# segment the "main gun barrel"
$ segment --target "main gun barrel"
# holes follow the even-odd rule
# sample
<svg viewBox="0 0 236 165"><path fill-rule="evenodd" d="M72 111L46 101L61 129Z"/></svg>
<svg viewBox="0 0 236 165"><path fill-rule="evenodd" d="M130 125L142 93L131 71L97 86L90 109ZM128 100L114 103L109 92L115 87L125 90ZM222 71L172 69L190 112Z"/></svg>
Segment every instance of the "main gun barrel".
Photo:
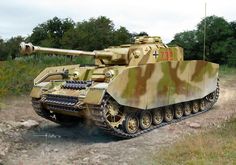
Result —
<svg viewBox="0 0 236 165"><path fill-rule="evenodd" d="M58 54L62 55L75 56L83 55L90 56L96 56L96 53L94 52L85 51L75 50L61 49L53 48L49 48L37 46L35 46L31 43L26 43L22 42L20 45L20 51L22 54L29 55L35 52L49 53L58 55Z"/></svg>

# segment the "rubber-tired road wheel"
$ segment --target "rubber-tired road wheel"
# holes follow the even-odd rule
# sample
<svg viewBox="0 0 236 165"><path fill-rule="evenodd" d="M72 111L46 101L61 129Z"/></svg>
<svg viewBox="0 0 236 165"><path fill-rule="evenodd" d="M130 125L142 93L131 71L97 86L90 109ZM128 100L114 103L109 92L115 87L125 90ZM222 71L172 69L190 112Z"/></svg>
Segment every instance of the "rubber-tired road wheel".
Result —
<svg viewBox="0 0 236 165"><path fill-rule="evenodd" d="M126 132L130 134L134 134L138 131L139 127L139 122L138 117L133 114L130 114L126 117L125 122L125 128Z"/></svg>
<svg viewBox="0 0 236 165"><path fill-rule="evenodd" d="M162 109L155 109L153 112L153 120L152 121L154 125L157 125L162 123L164 119L164 117Z"/></svg>
<svg viewBox="0 0 236 165"><path fill-rule="evenodd" d="M178 104L174 106L175 110L174 108L174 114L176 119L178 119L182 117L184 113L183 106L180 104Z"/></svg>
<svg viewBox="0 0 236 165"><path fill-rule="evenodd" d="M152 116L150 112L148 111L145 111L141 112L139 121L140 125L140 128L144 130L149 128L151 126L152 122Z"/></svg>
<svg viewBox="0 0 236 165"><path fill-rule="evenodd" d="M201 99L199 102L199 107L200 111L202 111L206 109L206 100L205 99Z"/></svg>
<svg viewBox="0 0 236 165"><path fill-rule="evenodd" d="M190 104L191 103L184 103L183 110L184 108L184 115L187 116L191 114L192 110Z"/></svg>
<svg viewBox="0 0 236 165"><path fill-rule="evenodd" d="M192 104L192 111L193 113L197 113L200 109L198 101L193 101Z"/></svg>
<svg viewBox="0 0 236 165"><path fill-rule="evenodd" d="M167 122L169 122L173 120L174 116L173 112L172 107L169 106L165 108L164 115L164 120Z"/></svg>

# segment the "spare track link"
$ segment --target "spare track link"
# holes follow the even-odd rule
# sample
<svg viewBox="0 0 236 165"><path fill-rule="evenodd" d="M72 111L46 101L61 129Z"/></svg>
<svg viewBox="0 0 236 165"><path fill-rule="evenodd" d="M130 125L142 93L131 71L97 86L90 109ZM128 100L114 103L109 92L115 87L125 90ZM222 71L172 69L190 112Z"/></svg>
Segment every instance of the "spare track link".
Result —
<svg viewBox="0 0 236 165"><path fill-rule="evenodd" d="M188 116L184 116L179 119L173 119L172 121L168 122L162 122L161 124L154 126L156 125L153 125L149 128L145 130L139 130L137 133L131 134L126 133L123 129L115 128L111 127L109 123L107 122L105 114L105 110L106 102L109 98L110 97L105 98L102 103L101 106L97 106L91 107L91 112L92 118L94 122L98 127L111 134L122 138L131 138L136 137L142 134L149 132L154 129L168 125L172 123L176 123L183 120L190 118L195 116L206 112L210 110L213 105L215 104L218 99L219 95L219 78L217 84L217 88L214 92L216 93L214 100L215 101L210 102L210 104L205 110L197 112L198 113L193 114L193 113Z"/></svg>

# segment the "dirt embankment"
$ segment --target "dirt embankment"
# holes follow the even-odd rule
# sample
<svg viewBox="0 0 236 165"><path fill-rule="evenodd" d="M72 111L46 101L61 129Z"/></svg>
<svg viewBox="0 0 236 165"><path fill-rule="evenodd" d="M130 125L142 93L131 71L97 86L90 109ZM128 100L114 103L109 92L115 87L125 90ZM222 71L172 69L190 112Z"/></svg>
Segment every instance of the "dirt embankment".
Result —
<svg viewBox="0 0 236 165"><path fill-rule="evenodd" d="M146 157L151 153L169 145L185 135L199 132L204 130L209 127L216 127L229 118L236 115L236 76L228 76L221 79L220 83L221 87L219 100L211 111L183 121L163 127L136 138L127 140L121 140L112 136L108 135L89 124L78 126L74 128L66 128L45 120L37 116L33 111L28 97L7 98L1 106L0 115L0 164L85 164L143 164ZM31 127L22 126L23 121L27 121L31 119L39 123L39 126L33 128ZM194 124L198 127L189 127Z"/></svg>

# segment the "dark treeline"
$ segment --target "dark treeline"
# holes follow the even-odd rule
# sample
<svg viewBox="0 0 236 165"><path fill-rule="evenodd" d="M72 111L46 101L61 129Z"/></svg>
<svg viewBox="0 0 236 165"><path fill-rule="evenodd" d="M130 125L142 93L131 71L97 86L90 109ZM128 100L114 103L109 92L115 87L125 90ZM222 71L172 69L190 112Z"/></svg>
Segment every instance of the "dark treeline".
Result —
<svg viewBox="0 0 236 165"><path fill-rule="evenodd" d="M225 64L231 66L236 66L236 21L228 22L222 17L213 16L209 16L204 19L199 23L197 24L197 28L193 30L179 33L176 34L170 44L174 45L178 45L184 48L185 52L185 59L203 59L204 32L204 25L206 20L206 56L206 60L214 62L221 64Z"/></svg>
<svg viewBox="0 0 236 165"><path fill-rule="evenodd" d="M60 19L56 17L38 25L38 26L34 28L32 34L25 38L18 36L5 41L0 38L0 61L3 60L15 59L19 55L18 46L21 41L32 42L33 44L48 47L87 50L89 51L102 49L112 45L119 45L133 42L135 36L148 35L146 32L132 33L122 26L116 29L113 21L106 17L102 16L97 18L93 18L77 23L68 18L64 19ZM175 35L173 40L168 44L173 45L178 45L184 48L185 52L185 59L203 59L204 25L206 19L206 60L222 64L226 64L232 66L236 66L236 22L227 22L224 18L215 16L209 16L204 19L198 24L196 29L179 33Z"/></svg>
<svg viewBox="0 0 236 165"><path fill-rule="evenodd" d="M24 38L20 36L16 37L12 37L11 39L5 41L0 38L0 61L3 60L15 59L19 55L18 46L21 41L32 42L33 44L48 47L74 49L86 50L90 51L103 49L109 46L116 45L131 43L134 39L134 37L144 35L148 35L146 32L132 33L128 31L125 27L121 26L116 30L114 23L107 17L102 16L97 18L91 18L91 19L76 23L72 20L68 18L64 19L60 19L56 17L38 25L38 26L34 28L32 33L29 37Z"/></svg>

